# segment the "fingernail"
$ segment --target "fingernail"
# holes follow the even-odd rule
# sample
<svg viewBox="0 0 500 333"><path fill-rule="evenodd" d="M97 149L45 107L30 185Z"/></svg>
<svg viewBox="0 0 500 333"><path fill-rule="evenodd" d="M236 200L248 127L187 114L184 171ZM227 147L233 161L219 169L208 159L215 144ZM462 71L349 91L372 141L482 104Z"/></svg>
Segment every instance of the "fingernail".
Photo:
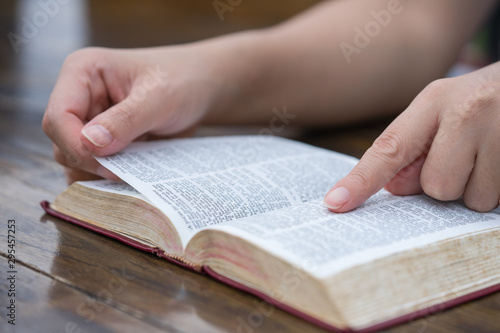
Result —
<svg viewBox="0 0 500 333"><path fill-rule="evenodd" d="M342 187L338 187L326 195L324 199L324 204L330 209L338 209L345 205L349 200L350 198L350 193L346 188Z"/></svg>
<svg viewBox="0 0 500 333"><path fill-rule="evenodd" d="M113 140L112 136L106 128L97 124L86 127L82 130L82 134L97 147L104 147L110 144Z"/></svg>

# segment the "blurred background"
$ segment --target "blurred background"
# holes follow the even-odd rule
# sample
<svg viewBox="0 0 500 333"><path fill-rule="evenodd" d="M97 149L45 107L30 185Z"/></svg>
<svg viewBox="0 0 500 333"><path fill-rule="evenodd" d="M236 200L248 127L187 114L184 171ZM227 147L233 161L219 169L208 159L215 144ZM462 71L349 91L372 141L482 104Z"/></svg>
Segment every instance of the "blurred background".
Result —
<svg viewBox="0 0 500 333"><path fill-rule="evenodd" d="M79 48L87 46L99 46L121 48L130 48L184 43L241 30L266 27L282 21L321 1L322 0L230 0L146 0L140 1L124 0L1 0L0 5L0 77L0 109L11 108L20 108L37 112L43 111L63 61L68 54ZM475 41L467 46L460 58L461 63L456 74L471 67L483 66L488 60L483 51L488 39L498 39L498 28L492 33L485 33L484 29Z"/></svg>
<svg viewBox="0 0 500 333"><path fill-rule="evenodd" d="M321 0L282 0L276 1L254 0L191 0L187 1L173 0L146 0L140 1L126 0L1 0L0 8L0 110L13 109L34 112L43 112L63 61L68 54L77 49L87 46L99 46L121 48L130 48L184 43L241 30L270 26L306 9Z"/></svg>
<svg viewBox="0 0 500 333"><path fill-rule="evenodd" d="M51 145L40 130L41 118L63 62L67 55L77 49L87 46L100 46L118 48L131 48L185 43L242 30L262 28L276 24L312 6L322 0L186 0L105 0L1 0L0 8L0 111L3 115L0 121L0 141L13 146L25 146L18 138L25 135L27 131L36 131L36 142L43 145L43 152ZM359 127L308 131L308 136L301 140L320 146L351 154L359 157L391 119L384 119L379 123L371 121L366 135L361 140L356 132ZM490 61L488 48L492 40L498 40L500 24L496 24L496 29L483 29L475 40L468 44L460 56L458 65L450 71L450 75L457 75L484 65ZM242 129L219 128L215 129L204 128L199 135L242 133ZM285 136L297 138L297 129L287 127ZM258 133L255 129L247 129L245 133ZM336 140L331 139L332 132L337 135ZM21 129L21 123L30 125Z"/></svg>

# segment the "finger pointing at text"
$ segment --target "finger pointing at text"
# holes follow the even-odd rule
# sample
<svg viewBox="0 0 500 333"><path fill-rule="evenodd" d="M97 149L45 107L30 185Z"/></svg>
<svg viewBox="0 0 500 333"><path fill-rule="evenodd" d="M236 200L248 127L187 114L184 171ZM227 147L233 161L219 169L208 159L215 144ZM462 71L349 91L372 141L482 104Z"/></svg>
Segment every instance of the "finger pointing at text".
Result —
<svg viewBox="0 0 500 333"><path fill-rule="evenodd" d="M500 63L496 63L475 72L455 78L435 81L420 93L411 104L375 141L352 171L329 191L324 198L325 205L334 212L347 212L357 207L383 187L394 194L401 195L409 195L424 192L437 200L455 200L462 197L467 207L479 211L488 211L498 206L500 198Z"/></svg>

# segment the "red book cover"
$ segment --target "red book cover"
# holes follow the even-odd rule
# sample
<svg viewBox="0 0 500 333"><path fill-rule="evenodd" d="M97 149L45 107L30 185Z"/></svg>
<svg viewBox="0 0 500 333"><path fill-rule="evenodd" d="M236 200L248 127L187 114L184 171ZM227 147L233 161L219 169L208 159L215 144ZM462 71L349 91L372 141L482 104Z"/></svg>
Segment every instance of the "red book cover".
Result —
<svg viewBox="0 0 500 333"><path fill-rule="evenodd" d="M153 253L160 257L185 268L207 275L220 282L253 295L281 309L324 329L334 332L353 332L366 333L375 332L393 326L407 322L413 321L417 319L475 299L500 291L500 284L495 285L436 305L383 322L360 330L342 329L335 327L285 304L273 299L265 294L228 278L214 271L209 266L203 266L199 268L184 262L179 258L174 258L168 255L162 250L148 246L127 237L58 212L50 207L49 201L42 201L40 204L46 213L50 215L117 240L143 251Z"/></svg>

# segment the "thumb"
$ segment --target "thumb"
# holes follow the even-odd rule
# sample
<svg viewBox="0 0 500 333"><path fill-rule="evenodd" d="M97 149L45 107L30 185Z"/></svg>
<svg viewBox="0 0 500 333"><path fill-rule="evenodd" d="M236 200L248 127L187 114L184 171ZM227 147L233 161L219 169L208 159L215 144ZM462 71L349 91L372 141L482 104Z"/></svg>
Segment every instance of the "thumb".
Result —
<svg viewBox="0 0 500 333"><path fill-rule="evenodd" d="M414 111L409 108L398 117L375 141L348 175L342 179L325 195L324 204L333 212L347 212L357 207L382 188L388 183L403 169L415 161L419 171L421 161L417 159L428 152L435 133L437 118L419 110ZM419 189L411 181L407 185L413 188L405 190L398 188L398 192L413 192Z"/></svg>
<svg viewBox="0 0 500 333"><path fill-rule="evenodd" d="M137 107L128 98L101 113L95 117L83 127L80 138L83 145L89 149L93 155L102 156L113 154L121 150L138 137L150 130L146 110Z"/></svg>

